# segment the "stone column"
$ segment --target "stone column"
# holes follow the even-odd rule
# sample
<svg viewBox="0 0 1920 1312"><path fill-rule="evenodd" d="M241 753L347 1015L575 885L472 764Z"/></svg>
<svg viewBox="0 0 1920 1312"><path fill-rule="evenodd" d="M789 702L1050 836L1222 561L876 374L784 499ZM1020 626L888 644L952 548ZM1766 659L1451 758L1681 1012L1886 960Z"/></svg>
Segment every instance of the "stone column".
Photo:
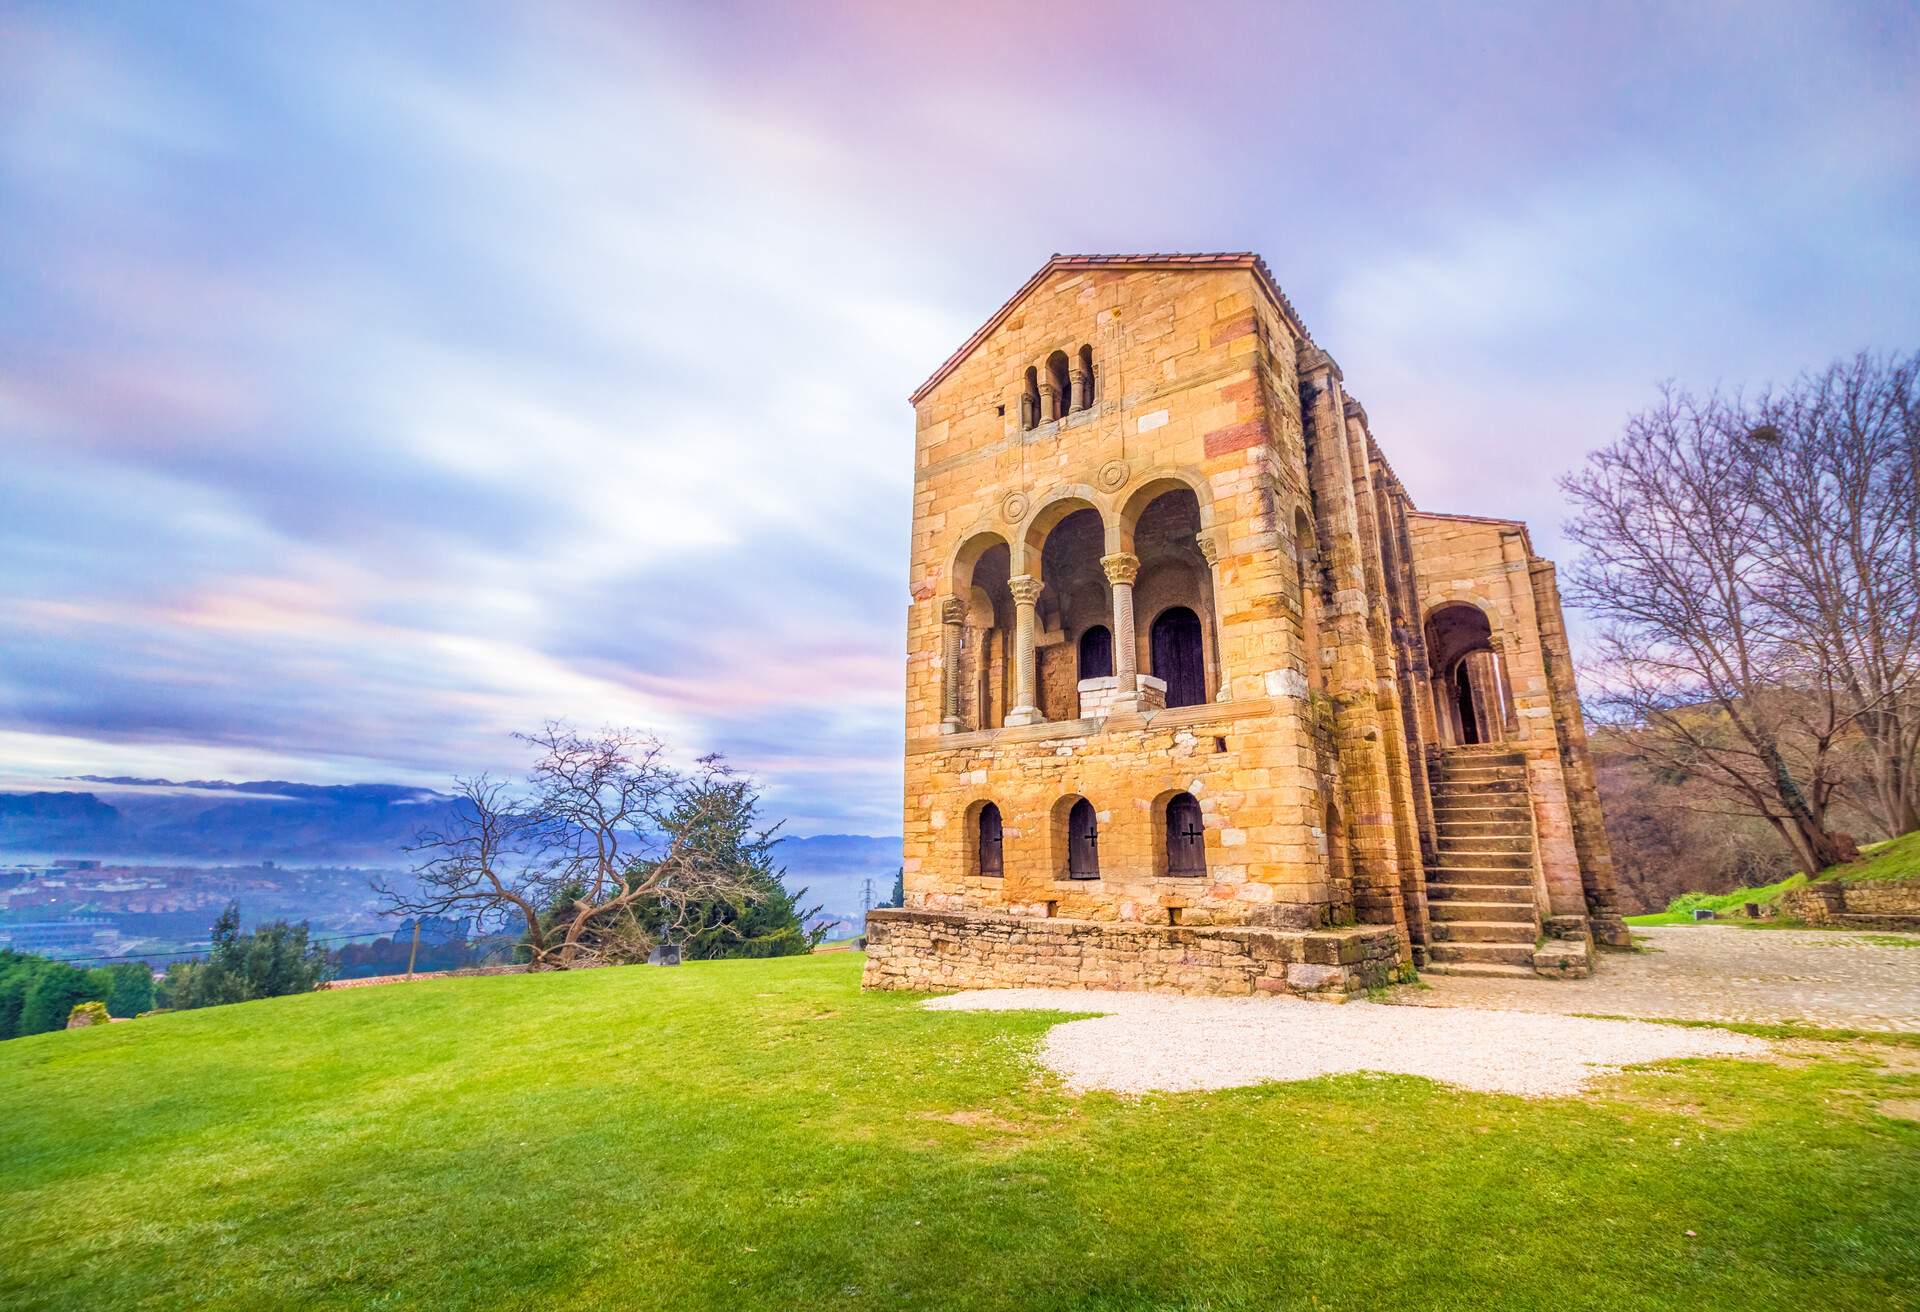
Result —
<svg viewBox="0 0 1920 1312"><path fill-rule="evenodd" d="M1226 666L1226 654L1222 644L1217 612L1224 589L1218 568L1220 552L1217 539L1209 532L1204 531L1196 535L1195 542L1208 567L1212 589L1214 615L1209 617L1216 661L1217 689L1214 700L1219 701L1232 700L1231 679Z"/></svg>
<svg viewBox="0 0 1920 1312"><path fill-rule="evenodd" d="M1133 608L1133 587L1139 568L1138 558L1125 552L1102 557L1100 562L1112 589L1112 641L1117 693L1114 709L1118 711L1138 710L1137 649Z"/></svg>
<svg viewBox="0 0 1920 1312"><path fill-rule="evenodd" d="M1069 409L1073 411L1084 409L1088 403L1088 388L1089 378L1076 353L1069 368L1070 391Z"/></svg>
<svg viewBox="0 0 1920 1312"><path fill-rule="evenodd" d="M948 598L943 602L941 612L943 627L942 732L949 733L959 732L962 728L959 699L959 680L965 607L958 598Z"/></svg>
<svg viewBox="0 0 1920 1312"><path fill-rule="evenodd" d="M1043 585L1040 580L1030 575L1020 575L1009 579L1009 588L1016 605L1015 646L1015 682L1014 705L1005 717L1005 725L1012 726L1036 723L1043 718L1035 702L1035 605Z"/></svg>
<svg viewBox="0 0 1920 1312"><path fill-rule="evenodd" d="M1055 421L1061 417L1061 406L1062 398L1049 370L1038 384L1040 392L1041 415L1040 422L1045 423Z"/></svg>
<svg viewBox="0 0 1920 1312"><path fill-rule="evenodd" d="M1496 684L1497 712L1502 730L1501 741L1514 741L1519 735L1519 728L1502 640L1496 635L1490 642L1492 672Z"/></svg>

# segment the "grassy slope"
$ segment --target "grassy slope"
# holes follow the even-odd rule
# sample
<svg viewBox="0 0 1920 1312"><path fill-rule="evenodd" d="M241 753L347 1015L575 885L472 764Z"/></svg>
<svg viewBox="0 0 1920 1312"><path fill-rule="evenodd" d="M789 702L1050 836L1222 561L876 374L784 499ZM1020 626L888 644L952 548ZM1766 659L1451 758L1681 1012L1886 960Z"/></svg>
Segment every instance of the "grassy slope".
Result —
<svg viewBox="0 0 1920 1312"><path fill-rule="evenodd" d="M1859 861L1826 868L1819 876L1819 880L1844 879L1852 882L1920 879L1920 829L1890 840L1865 846ZM1804 874L1795 874L1780 882L1764 886L1740 888L1725 894L1686 893L1671 901L1665 911L1624 918L1629 925L1695 924L1691 913L1696 907L1722 912L1738 912L1748 901L1768 906L1777 903L1784 892L1807 883Z"/></svg>
<svg viewBox="0 0 1920 1312"><path fill-rule="evenodd" d="M1063 1095L1028 1059L1047 1017L923 1012L901 995L861 995L856 955L439 981L290 998L0 1043L0 1306L971 1308L1555 1307L1913 1307L1920 1254L1920 1124L1877 1115L1875 1100L1920 1095L1920 1077L1881 1069L1882 1048L1783 1065L1711 1061L1618 1078L1601 1100L1535 1102L1451 1091L1417 1079L1360 1077L1136 1101Z"/></svg>

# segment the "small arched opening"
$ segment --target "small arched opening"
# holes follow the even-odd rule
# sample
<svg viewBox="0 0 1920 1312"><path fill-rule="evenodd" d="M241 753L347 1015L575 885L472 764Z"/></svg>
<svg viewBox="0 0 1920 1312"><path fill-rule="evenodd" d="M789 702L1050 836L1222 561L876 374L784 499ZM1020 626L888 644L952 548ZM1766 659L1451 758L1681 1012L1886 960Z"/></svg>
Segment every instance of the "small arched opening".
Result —
<svg viewBox="0 0 1920 1312"><path fill-rule="evenodd" d="M1003 831L1001 813L996 804L990 801L977 805L973 828L973 872L983 877L1001 877L1004 873Z"/></svg>
<svg viewBox="0 0 1920 1312"><path fill-rule="evenodd" d="M1038 379L1038 370L1034 367L1030 367L1025 371L1024 386L1021 398L1021 425L1024 430L1029 430L1037 426L1040 421L1041 407L1041 398Z"/></svg>
<svg viewBox="0 0 1920 1312"><path fill-rule="evenodd" d="M1164 805L1165 871L1171 877L1197 877L1206 875L1206 863L1203 816L1199 803L1190 793L1182 791L1174 794Z"/></svg>
<svg viewBox="0 0 1920 1312"><path fill-rule="evenodd" d="M1435 714L1441 742L1451 747L1506 742L1512 718L1509 687L1500 653L1494 648L1489 618L1481 608L1468 602L1450 602L1435 609L1426 620L1425 635Z"/></svg>
<svg viewBox="0 0 1920 1312"><path fill-rule="evenodd" d="M1079 348L1078 357L1079 370L1083 379L1081 396L1077 408L1088 408L1094 404L1096 397L1096 377L1094 371L1092 349L1090 345L1083 345Z"/></svg>
<svg viewBox="0 0 1920 1312"><path fill-rule="evenodd" d="M1055 877L1085 880L1100 878L1098 818L1092 804L1084 796L1070 795L1059 800L1054 809Z"/></svg>

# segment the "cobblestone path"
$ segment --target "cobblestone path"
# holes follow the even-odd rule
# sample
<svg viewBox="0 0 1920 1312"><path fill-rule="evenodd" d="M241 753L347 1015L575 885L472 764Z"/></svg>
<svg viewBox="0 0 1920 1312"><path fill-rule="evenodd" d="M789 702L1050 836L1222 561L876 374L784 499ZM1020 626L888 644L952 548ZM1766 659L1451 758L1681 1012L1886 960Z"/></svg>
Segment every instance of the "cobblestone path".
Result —
<svg viewBox="0 0 1920 1312"><path fill-rule="evenodd" d="M1645 952L1602 952L1594 976L1581 981L1425 976L1426 988L1395 988L1392 1000L1403 1005L1480 1007L1507 1010L1760 1022L1787 1022L1876 1031L1920 1031L1920 948L1874 944L1872 935L1840 931L1753 930L1727 926L1634 928Z"/></svg>

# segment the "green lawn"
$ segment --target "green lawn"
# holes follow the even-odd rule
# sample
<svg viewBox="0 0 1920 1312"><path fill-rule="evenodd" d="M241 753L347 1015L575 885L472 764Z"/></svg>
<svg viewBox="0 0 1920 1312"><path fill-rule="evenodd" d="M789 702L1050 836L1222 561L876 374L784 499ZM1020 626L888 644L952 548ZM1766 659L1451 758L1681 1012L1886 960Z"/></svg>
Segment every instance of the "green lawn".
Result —
<svg viewBox="0 0 1920 1312"><path fill-rule="evenodd" d="M1732 913L1725 922L1757 928L1806 928L1798 922L1778 920L1749 921L1741 911L1748 902L1769 906L1777 904L1784 892L1807 884L1806 875L1797 873L1771 885L1738 888L1726 894L1687 893L1671 900L1664 911L1624 917L1626 923L1633 926L1717 923L1713 921L1696 922L1691 912L1698 907L1722 914ZM1829 867L1820 873L1819 880L1845 879L1850 882L1864 882L1920 879L1920 829L1895 838L1864 846L1859 861Z"/></svg>
<svg viewBox="0 0 1920 1312"><path fill-rule="evenodd" d="M1891 1308L1920 1306L1920 1124L1881 1114L1879 1102L1920 1097L1910 1050L1869 1045L1809 1048L1780 1063L1696 1061L1616 1078L1593 1100L1535 1101L1458 1092L1413 1078L1353 1076L1238 1091L1132 1100L1066 1096L1030 1062L1045 1016L922 1012L908 996L860 994L857 954L781 960L443 980L282 999L0 1043L0 1305L9 1308L1279 1308Z"/></svg>

